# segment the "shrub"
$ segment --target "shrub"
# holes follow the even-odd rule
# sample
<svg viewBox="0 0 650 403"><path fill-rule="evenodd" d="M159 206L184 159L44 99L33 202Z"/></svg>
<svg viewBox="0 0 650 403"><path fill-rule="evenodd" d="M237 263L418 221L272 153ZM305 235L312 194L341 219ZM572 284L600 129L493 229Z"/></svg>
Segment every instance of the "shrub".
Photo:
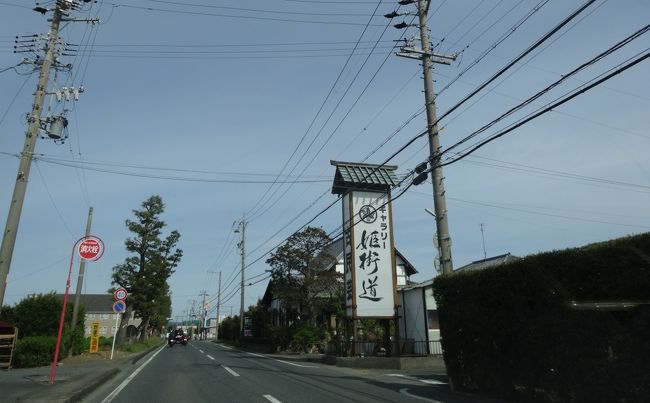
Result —
<svg viewBox="0 0 650 403"><path fill-rule="evenodd" d="M306 352L313 346L321 341L323 336L321 331L313 326L307 322L303 322L297 326L297 329L292 339L292 344L301 351Z"/></svg>
<svg viewBox="0 0 650 403"><path fill-rule="evenodd" d="M33 336L21 338L16 343L13 358L13 366L18 368L42 366L51 364L53 359L56 341L56 336Z"/></svg>
<svg viewBox="0 0 650 403"><path fill-rule="evenodd" d="M634 309L623 309L622 303L607 310L589 304L572 306L571 302L601 302L646 301L650 299L650 262L647 257L650 250L650 233L577 249L550 252L529 257L504 266L478 271L457 273L436 277L433 287L439 315L444 357L448 375L457 389L484 393L518 400L600 402L642 402L650 393L650 363L647 359L650 348L650 312L642 303Z"/></svg>
<svg viewBox="0 0 650 403"><path fill-rule="evenodd" d="M286 326L273 326L270 330L271 337L271 341L275 349L282 350L286 350L291 342L293 337L293 328Z"/></svg>

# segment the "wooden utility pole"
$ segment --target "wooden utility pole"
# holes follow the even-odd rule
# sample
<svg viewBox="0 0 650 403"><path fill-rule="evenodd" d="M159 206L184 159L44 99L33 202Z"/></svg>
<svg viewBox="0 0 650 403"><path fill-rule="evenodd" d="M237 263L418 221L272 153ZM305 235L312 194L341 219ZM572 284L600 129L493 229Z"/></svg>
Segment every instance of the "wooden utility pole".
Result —
<svg viewBox="0 0 650 403"><path fill-rule="evenodd" d="M217 303L216 334L216 340L218 341L219 337L220 317L220 307L221 287L221 271L219 271L218 290L217 299Z"/></svg>
<svg viewBox="0 0 650 403"><path fill-rule="evenodd" d="M241 231L241 240L239 244L241 255L241 273L240 296L241 299L240 304L240 338L244 338L244 284L245 262L245 233L246 225L245 214L240 223L240 229L236 230L236 232Z"/></svg>
<svg viewBox="0 0 650 403"><path fill-rule="evenodd" d="M425 93L425 104L427 115L427 130L429 142L429 158L431 177L433 188L433 196L436 225L436 233L441 269L443 273L451 273L453 269L451 250L451 238L449 233L448 214L445 195L443 170L440 161L440 142L437 121L435 99L433 83L433 63L449 64L456 59L455 55L449 56L434 54L430 44L427 22L427 13L430 0L417 0L417 11L420 33L420 48L415 45L416 40L411 40L396 54L399 56L421 60L423 69ZM405 28L411 25L403 22L394 26L398 28ZM395 12L385 16L391 18L401 15L409 15ZM402 0L400 4L416 3L416 0Z"/></svg>
<svg viewBox="0 0 650 403"><path fill-rule="evenodd" d="M32 110L28 118L28 126L25 140L21 155L16 181L10 205L0 250L0 311L3 304L7 280L14 248L28 181L33 156L42 121L41 119L44 100L47 90L50 71L55 62L54 55L58 40L59 29L63 14L72 6L71 2L63 1L56 1L45 49L45 55L42 62Z"/></svg>

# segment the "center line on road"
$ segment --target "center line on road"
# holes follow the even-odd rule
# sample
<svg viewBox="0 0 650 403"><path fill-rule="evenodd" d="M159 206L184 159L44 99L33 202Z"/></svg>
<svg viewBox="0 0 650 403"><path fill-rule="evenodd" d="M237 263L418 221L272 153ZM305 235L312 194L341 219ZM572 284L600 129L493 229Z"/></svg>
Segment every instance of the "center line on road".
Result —
<svg viewBox="0 0 650 403"><path fill-rule="evenodd" d="M280 403L282 402L271 395L263 395L263 397L270 401L270 402L275 403Z"/></svg>
<svg viewBox="0 0 650 403"><path fill-rule="evenodd" d="M260 354L249 352L247 352L247 354L259 357L266 358L265 356Z"/></svg>
<svg viewBox="0 0 650 403"><path fill-rule="evenodd" d="M232 375L236 377L237 377L241 376L236 372L229 368L230 367L224 366L222 364L222 367Z"/></svg>
<svg viewBox="0 0 650 403"><path fill-rule="evenodd" d="M208 358L212 360L215 360L215 358L209 355L207 355Z"/></svg>
<svg viewBox="0 0 650 403"><path fill-rule="evenodd" d="M232 349L232 347L230 347L223 345L217 345L220 347L228 349Z"/></svg>
<svg viewBox="0 0 650 403"><path fill-rule="evenodd" d="M199 349L199 352L203 354L205 352L203 350Z"/></svg>

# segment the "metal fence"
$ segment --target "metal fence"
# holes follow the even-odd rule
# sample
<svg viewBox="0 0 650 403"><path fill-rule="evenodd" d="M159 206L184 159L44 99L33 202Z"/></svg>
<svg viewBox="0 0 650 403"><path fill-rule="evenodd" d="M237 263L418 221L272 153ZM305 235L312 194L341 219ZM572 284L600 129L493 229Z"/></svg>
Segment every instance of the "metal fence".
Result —
<svg viewBox="0 0 650 403"><path fill-rule="evenodd" d="M332 340L328 343L325 354L342 357L365 356L415 356L442 355L442 349L440 340L426 341L416 341L412 339L406 339L404 340L387 342L381 341L356 341Z"/></svg>

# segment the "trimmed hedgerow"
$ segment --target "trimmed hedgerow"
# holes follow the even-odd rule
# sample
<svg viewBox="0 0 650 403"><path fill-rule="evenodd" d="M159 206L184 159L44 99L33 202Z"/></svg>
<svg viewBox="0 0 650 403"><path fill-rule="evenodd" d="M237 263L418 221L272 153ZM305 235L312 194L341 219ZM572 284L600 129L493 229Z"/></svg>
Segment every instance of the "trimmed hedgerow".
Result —
<svg viewBox="0 0 650 403"><path fill-rule="evenodd" d="M650 394L650 323L650 306L643 304L628 310L584 310L572 308L569 302L622 301L650 302L650 233L580 248L539 254L506 265L485 270L439 276L434 281L434 294L438 307L444 356L448 374L455 388L509 398L543 401L592 402L629 402L644 401Z"/></svg>
<svg viewBox="0 0 650 403"><path fill-rule="evenodd" d="M13 355L13 366L17 368L32 367L48 365L52 363L56 341L56 336L32 336L19 339L16 343Z"/></svg>

